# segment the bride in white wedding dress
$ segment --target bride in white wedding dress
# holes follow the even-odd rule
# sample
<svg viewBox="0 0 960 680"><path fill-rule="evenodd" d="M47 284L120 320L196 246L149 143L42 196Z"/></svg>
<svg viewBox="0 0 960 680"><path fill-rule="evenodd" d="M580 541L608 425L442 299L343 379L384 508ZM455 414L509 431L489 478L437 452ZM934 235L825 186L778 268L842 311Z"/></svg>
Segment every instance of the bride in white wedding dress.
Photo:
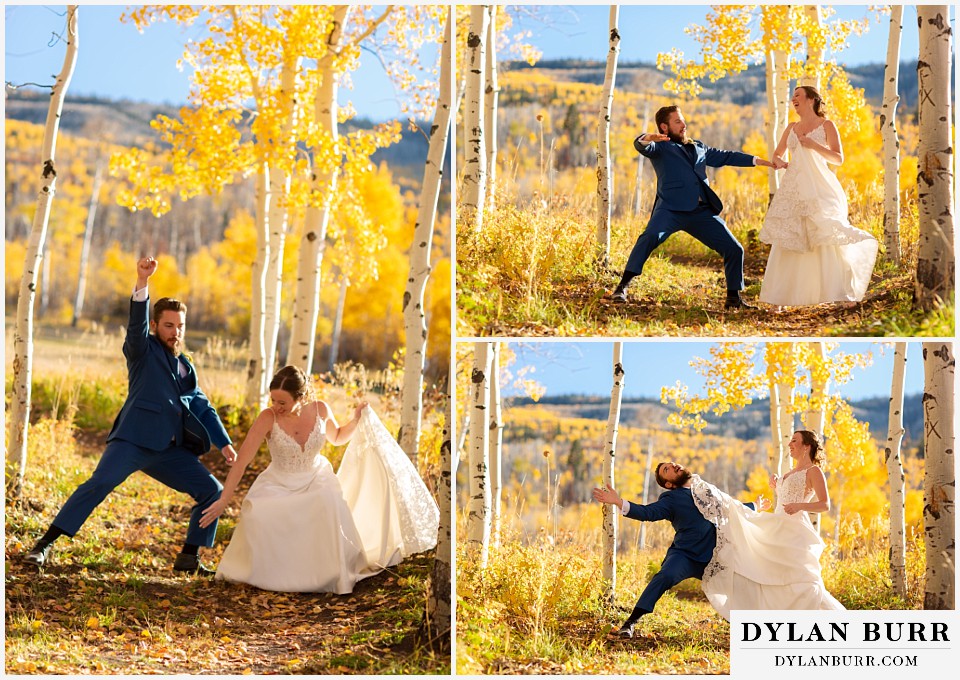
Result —
<svg viewBox="0 0 960 680"><path fill-rule="evenodd" d="M801 119L787 126L775 151L773 162L779 168L786 168L781 184L770 205L759 235L760 240L772 245L761 287L759 300L778 306L795 306L834 302L853 307L864 296L872 274L878 250L878 242L872 235L851 225L848 220L848 205L842 186L827 164L841 165L843 161L843 151L836 126L824 116L820 95L811 86L796 87L792 102ZM789 165L781 159L787 148L790 153Z"/></svg>
<svg viewBox="0 0 960 680"><path fill-rule="evenodd" d="M717 526L717 541L713 556L703 575L702 588L711 604L728 621L732 610L841 610L845 608L825 588L821 574L820 558L824 544L811 522L807 512L828 512L830 505L825 479L820 467L823 457L823 450L816 433L803 430L795 432L788 446L796 466L781 479L772 478L777 497L774 513L760 513L753 511L711 485L698 479L690 486L694 501L703 516Z"/></svg>
<svg viewBox="0 0 960 680"><path fill-rule="evenodd" d="M261 412L246 437L225 482L221 498L202 512L201 527L220 515L230 501L246 468L265 439L272 459L269 466L258 476L243 501L237 525L214 578L245 583L271 591L351 593L357 580L371 576L408 556L435 547L439 522L439 508L411 462L368 405L360 403L349 423L338 425L325 401L307 401L308 381L301 369L290 366L281 369L270 383L272 407ZM337 474L322 451L325 440L337 445L349 442Z"/></svg>

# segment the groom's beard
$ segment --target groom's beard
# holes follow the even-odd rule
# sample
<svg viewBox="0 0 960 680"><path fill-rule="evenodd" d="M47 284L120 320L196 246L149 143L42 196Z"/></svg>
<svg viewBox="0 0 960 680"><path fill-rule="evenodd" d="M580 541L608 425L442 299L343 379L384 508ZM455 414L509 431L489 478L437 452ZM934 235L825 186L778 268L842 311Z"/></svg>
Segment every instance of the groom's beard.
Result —
<svg viewBox="0 0 960 680"><path fill-rule="evenodd" d="M667 133L670 140L680 144L687 144L692 142L693 140L685 135L681 136L673 133Z"/></svg>
<svg viewBox="0 0 960 680"><path fill-rule="evenodd" d="M690 480L692 475L693 474L686 470L681 473L678 473L678 476L675 482L677 488L684 487Z"/></svg>

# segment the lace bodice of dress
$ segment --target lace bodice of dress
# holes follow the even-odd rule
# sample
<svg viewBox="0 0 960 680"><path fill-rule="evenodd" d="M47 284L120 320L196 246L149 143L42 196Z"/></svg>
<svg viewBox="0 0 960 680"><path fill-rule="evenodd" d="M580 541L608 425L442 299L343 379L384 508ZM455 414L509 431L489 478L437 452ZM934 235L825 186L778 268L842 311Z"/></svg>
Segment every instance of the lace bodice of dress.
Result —
<svg viewBox="0 0 960 680"><path fill-rule="evenodd" d="M806 492L806 471L803 472L795 472L784 476L777 485L777 502L775 510L776 513L784 513L783 506L788 503L793 503L808 502L813 495L813 491Z"/></svg>
<svg viewBox="0 0 960 680"><path fill-rule="evenodd" d="M289 434L281 428L275 419L268 442L268 447L273 465L283 472L298 472L309 471L326 461L325 457L321 455L322 448L325 442L325 420L318 416L313 429L310 433L303 447Z"/></svg>
<svg viewBox="0 0 960 680"><path fill-rule="evenodd" d="M787 144L788 149L792 158L797 152L803 148L800 143L799 139L795 132L795 128L791 128L790 134L788 135ZM824 125L822 123L806 136L819 144L826 145L826 135ZM814 152L814 156L826 165L826 161L824 157L818 153ZM785 172L789 173L790 170L789 166Z"/></svg>

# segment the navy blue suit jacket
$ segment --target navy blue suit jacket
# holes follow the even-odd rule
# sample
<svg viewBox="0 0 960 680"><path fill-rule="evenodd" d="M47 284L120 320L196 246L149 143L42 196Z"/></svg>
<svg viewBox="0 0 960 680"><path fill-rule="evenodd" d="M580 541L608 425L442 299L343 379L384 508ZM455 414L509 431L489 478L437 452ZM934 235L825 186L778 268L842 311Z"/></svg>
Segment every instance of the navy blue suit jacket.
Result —
<svg viewBox="0 0 960 680"><path fill-rule="evenodd" d="M657 176L657 190L653 210L661 207L672 211L687 212L696 210L702 194L716 213L720 213L723 208L722 201L710 187L705 168L727 166L750 167L754 166L754 156L740 152L714 149L697 140L692 141L696 159L692 159L682 144L673 141L641 143L638 136L633 144L641 154L650 159Z"/></svg>
<svg viewBox="0 0 960 680"><path fill-rule="evenodd" d="M150 450L164 450L173 443L186 446L199 456L208 451L212 443L220 449L232 443L216 411L198 385L196 372L192 364L185 356L180 356L189 373L183 379L179 375L177 360L149 330L149 299L143 302L131 301L130 315L123 349L128 371L128 396L115 421L107 440L120 439Z"/></svg>
<svg viewBox="0 0 960 680"><path fill-rule="evenodd" d="M705 519L695 505L690 488L683 487L664 491L655 503L644 505L629 502L628 518L644 521L669 520L677 534L667 553L678 552L695 561L707 563L711 560L716 543L716 528L712 523ZM753 503L746 503L747 507L754 508Z"/></svg>

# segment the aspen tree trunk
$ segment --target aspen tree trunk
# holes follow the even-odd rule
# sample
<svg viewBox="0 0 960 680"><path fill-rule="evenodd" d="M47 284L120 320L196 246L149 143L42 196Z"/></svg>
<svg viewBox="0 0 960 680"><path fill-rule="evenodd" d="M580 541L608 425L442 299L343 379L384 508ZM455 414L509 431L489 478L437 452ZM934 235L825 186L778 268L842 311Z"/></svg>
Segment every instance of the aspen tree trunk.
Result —
<svg viewBox="0 0 960 680"><path fill-rule="evenodd" d="M924 539L926 559L924 610L955 609L955 525L954 392L955 361L951 343L939 342L923 342L923 353L925 384L923 399L924 411Z"/></svg>
<svg viewBox="0 0 960 680"><path fill-rule="evenodd" d="M779 140L778 127L779 117L777 109L778 100L775 91L777 80L776 72L777 68L775 53L767 50L765 77L768 112L768 118L766 124L767 135L768 155L772 159ZM770 167L768 171L768 200L772 199L779 187L779 177L775 168Z"/></svg>
<svg viewBox="0 0 960 680"><path fill-rule="evenodd" d="M500 362L501 342L492 342L492 350L490 380L490 400L489 449L490 478L491 496L491 542L495 547L499 547L501 535L502 460L503 420L500 390Z"/></svg>
<svg viewBox="0 0 960 680"><path fill-rule="evenodd" d="M489 5L489 23L487 31L486 52L485 64L484 113L485 127L484 131L485 157L487 169L486 190L486 208L490 213L495 209L498 143L498 121L497 117L498 109L499 87L496 45L497 26L496 21L498 5Z"/></svg>
<svg viewBox="0 0 960 680"><path fill-rule="evenodd" d="M639 215L642 209L642 183L645 157L641 154L638 154L637 168L635 186L633 209L633 215ZM643 120L641 130L645 132L649 123L650 100L646 98L644 106Z"/></svg>
<svg viewBox="0 0 960 680"><path fill-rule="evenodd" d="M623 342L615 342L613 348L613 382L606 434L606 444L603 462L603 483L608 487L615 488L615 458L625 371L623 367ZM605 597L608 603L613 602L616 591L616 553L618 521L617 523L618 511L613 505L603 504L602 558L602 577L605 584Z"/></svg>
<svg viewBox="0 0 960 680"><path fill-rule="evenodd" d="M619 5L611 5L609 12L609 47L607 56L602 99L598 123L597 172L598 181L597 192L598 199L597 208L597 238L598 262L604 267L608 267L610 248L610 226L612 211L611 205L613 186L610 152L610 125L620 42L620 36L618 28Z"/></svg>
<svg viewBox="0 0 960 680"><path fill-rule="evenodd" d="M75 68L79 46L78 25L78 5L69 5L67 11L66 52L62 68L52 89L41 150L40 183L36 210L29 238L18 298L13 341L13 386L9 414L10 430L6 476L8 496L16 499L20 497L27 464L27 448L32 378L33 344L33 323L35 292L56 184L56 145L64 98Z"/></svg>
<svg viewBox="0 0 960 680"><path fill-rule="evenodd" d="M953 190L955 157L951 137L952 107L951 78L952 33L949 21L949 7L945 5L918 5L919 43L918 79L919 83L919 142L918 146L919 248L915 285L915 305L929 311L939 304L950 300L954 292L955 261L954 250L954 197Z"/></svg>
<svg viewBox="0 0 960 680"><path fill-rule="evenodd" d="M783 457L783 448L782 429L780 419L780 403L779 386L777 382L771 378L768 383L769 395L769 403L771 438L771 451L769 459L768 468L774 474L781 475L781 464Z"/></svg>
<svg viewBox="0 0 960 680"><path fill-rule="evenodd" d="M257 237L257 251L252 265L251 286L251 312L248 367L245 399L247 404L255 404L262 409L266 404L266 394L263 388L265 381L264 377L266 362L265 339L266 318L265 311L266 277L270 246L268 235L268 207L271 201L269 176L270 172L268 164L264 161L260 165L259 171L256 177L255 190L256 197L255 214Z"/></svg>
<svg viewBox="0 0 960 680"><path fill-rule="evenodd" d="M810 349L809 357L810 363L809 367L811 386L810 402L808 410L803 414L802 421L806 429L816 432L820 437L822 442L826 421L826 402L829 372L825 364L825 354L822 342L813 342L808 344ZM821 513L808 513L811 522L819 534L820 528Z"/></svg>
<svg viewBox="0 0 960 680"><path fill-rule="evenodd" d="M303 235L300 240L297 278L287 363L299 366L307 375L311 374L315 349L316 327L320 303L321 269L328 227L336 194L339 171L337 165L340 159L338 121L338 107L339 77L335 63L341 52L341 42L350 7L346 5L338 5L333 8L332 27L327 39L327 53L318 68L320 83L315 101L315 117L323 134L324 143L332 145L330 151L337 164L331 164L330 170L323 172L317 168L319 157L326 154L322 149L314 149L311 193L316 197L322 197L320 205L309 205L305 212Z"/></svg>
<svg viewBox="0 0 960 680"><path fill-rule="evenodd" d="M87 277L87 269L96 213L98 208L100 191L102 184L103 158L98 156L93 183L85 226L80 258L78 284L71 322L71 326L76 328L81 315L84 302Z"/></svg>
<svg viewBox="0 0 960 680"><path fill-rule="evenodd" d="M777 475L783 474L784 460L784 455L788 450L787 446L793 434L794 429L793 404L793 388L788 382L780 382L778 385L778 421L780 429L779 458L777 466Z"/></svg>
<svg viewBox="0 0 960 680"><path fill-rule="evenodd" d="M811 364L809 365L811 388L809 407L803 417L803 423L806 428L815 432L822 437L824 432L826 421L828 381L828 370L825 365L825 355L823 343L817 341L809 343Z"/></svg>
<svg viewBox="0 0 960 680"><path fill-rule="evenodd" d="M471 377L471 412L469 452L470 456L469 477L470 498L468 507L467 528L467 541L470 552L479 562L481 569L485 569L488 560L491 529L491 501L490 478L488 461L489 447L489 412L491 359L489 342L475 342L474 347L474 365Z"/></svg>
<svg viewBox="0 0 960 680"><path fill-rule="evenodd" d="M431 268L431 254L444 159L448 143L452 106L453 76L452 49L455 20L452 6L448 13L441 53L439 93L430 138L410 256L409 272L403 296L403 314L406 351L401 399L401 425L398 439L401 447L412 461L416 463L421 435L423 374L426 361L427 325L424 304L424 295Z"/></svg>
<svg viewBox="0 0 960 680"><path fill-rule="evenodd" d="M340 278L340 288L337 305L334 316L334 322L331 337L331 344L329 362L329 371L333 371L339 355L339 349L342 332L342 323L345 306L345 302L349 286L349 279L346 274L341 271Z"/></svg>
<svg viewBox="0 0 960 680"><path fill-rule="evenodd" d="M884 75L884 87L880 118L884 181L884 250L888 260L898 263L901 257L900 236L900 198L899 181L900 147L896 124L896 112L899 101L898 88L903 5L892 5L890 21L887 54Z"/></svg>
<svg viewBox="0 0 960 680"><path fill-rule="evenodd" d="M790 77L789 73L790 65L790 58L788 52L781 50L775 50L777 68L775 82L775 94L777 101L777 113L778 117L777 128L778 141L780 136L787 126L790 107L789 102L791 94L789 89L790 83Z"/></svg>
<svg viewBox="0 0 960 680"><path fill-rule="evenodd" d="M649 491L651 484L653 465L653 437L651 436L649 440L644 479L642 502L644 505L648 504L649 495ZM646 532L647 522L640 522L640 527L638 545L639 550L645 548L646 538Z"/></svg>
<svg viewBox="0 0 960 680"><path fill-rule="evenodd" d="M486 125L483 94L489 14L485 5L471 5L470 10L471 22L467 40L466 79L464 122L465 144L463 190L463 205L466 210L468 223L472 221L474 230L479 232L483 225L483 210L487 179L487 166L485 149L487 129Z"/></svg>
<svg viewBox="0 0 960 680"><path fill-rule="evenodd" d="M799 85L811 86L820 92L820 73L823 61L824 47L819 31L821 27L821 13L819 5L804 5L803 10L811 24L816 27L817 35L807 35L807 58L803 75L799 81Z"/></svg>
<svg viewBox="0 0 960 680"><path fill-rule="evenodd" d="M452 605L451 599L452 541L452 481L454 477L452 442L454 415L453 387L456 380L455 366L451 364L448 380L446 399L444 427L440 449L440 474L437 487L440 522L438 532L438 540L430 580L430 586L427 604L427 619L430 623L434 639L444 639L450 636Z"/></svg>
<svg viewBox="0 0 960 680"><path fill-rule="evenodd" d="M904 433L903 418L904 385L907 347L905 342L895 343L893 372L889 410L887 442L884 453L889 485L890 518L889 544L890 576L894 591L898 596L906 597L905 556L905 479L901 456L901 444Z"/></svg>
<svg viewBox="0 0 960 680"><path fill-rule="evenodd" d="M287 203L291 186L291 174L284 166L277 165L270 170L271 198L268 211L270 245L267 262L265 297L265 361L261 391L261 403L265 403L269 382L277 366L277 346L281 317L283 261L289 214ZM284 147L293 146L295 139L295 127L297 123L300 57L285 59L282 66L280 82L282 96L279 103L283 112L283 121L280 133L281 142Z"/></svg>

